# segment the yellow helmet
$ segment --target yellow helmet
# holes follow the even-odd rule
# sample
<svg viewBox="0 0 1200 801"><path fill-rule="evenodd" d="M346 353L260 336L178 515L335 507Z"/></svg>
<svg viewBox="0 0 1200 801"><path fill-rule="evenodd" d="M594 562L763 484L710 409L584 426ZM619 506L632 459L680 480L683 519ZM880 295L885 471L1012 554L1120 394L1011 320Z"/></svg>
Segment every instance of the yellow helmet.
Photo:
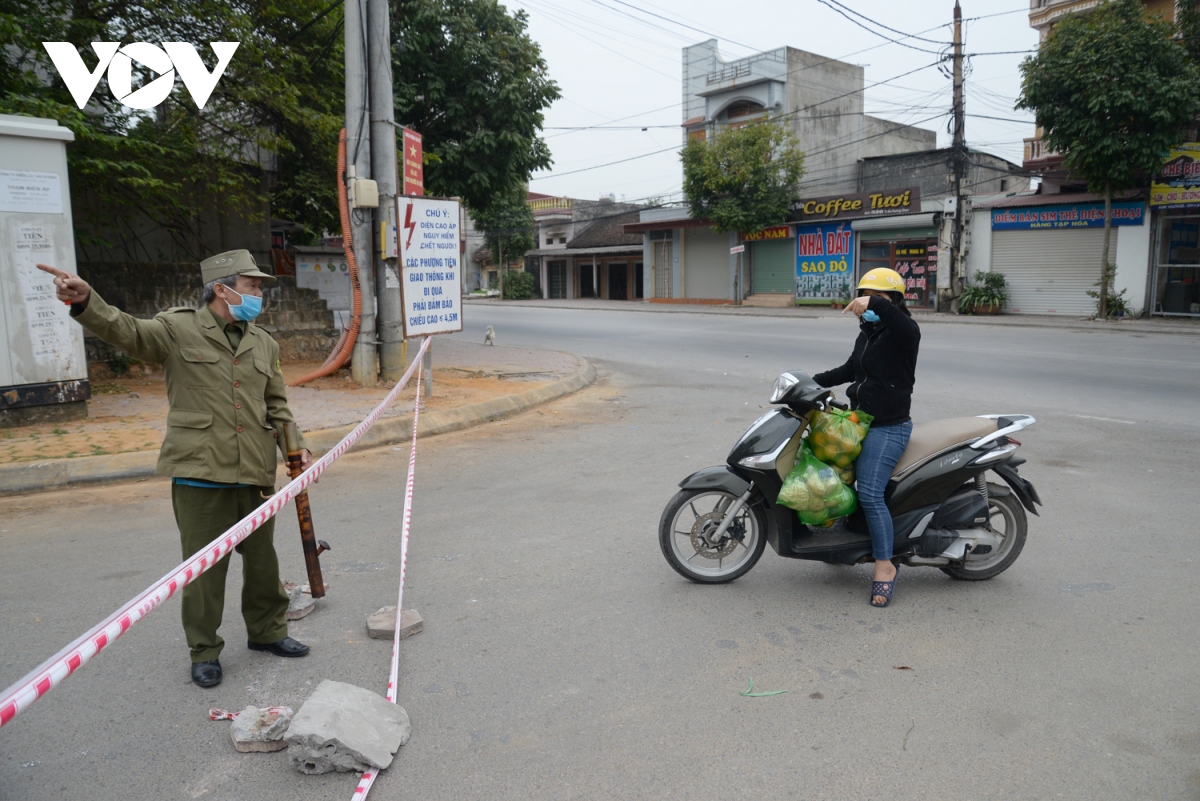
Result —
<svg viewBox="0 0 1200 801"><path fill-rule="evenodd" d="M876 268L869 271L863 276L858 285L857 290L871 289L879 291L904 293L906 286L903 277L896 271L885 268Z"/></svg>

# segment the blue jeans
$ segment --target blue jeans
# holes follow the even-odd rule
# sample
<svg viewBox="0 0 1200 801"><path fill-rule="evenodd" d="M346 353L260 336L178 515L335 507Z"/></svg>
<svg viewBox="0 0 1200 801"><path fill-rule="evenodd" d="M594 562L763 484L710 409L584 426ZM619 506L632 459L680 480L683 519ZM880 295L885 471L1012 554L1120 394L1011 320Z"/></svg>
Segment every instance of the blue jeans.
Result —
<svg viewBox="0 0 1200 801"><path fill-rule="evenodd" d="M888 426L870 428L863 444L862 450L855 463L857 496L867 520L873 547L873 555L876 560L890 560L893 555L894 532L891 516L884 499L887 484L910 439L913 424L911 420L904 423Z"/></svg>

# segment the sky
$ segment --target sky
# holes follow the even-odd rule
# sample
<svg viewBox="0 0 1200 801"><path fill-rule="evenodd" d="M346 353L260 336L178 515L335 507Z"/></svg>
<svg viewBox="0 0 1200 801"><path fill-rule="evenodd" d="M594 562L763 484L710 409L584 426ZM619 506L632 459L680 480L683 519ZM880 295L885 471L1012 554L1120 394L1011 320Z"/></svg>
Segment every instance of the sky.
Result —
<svg viewBox="0 0 1200 801"><path fill-rule="evenodd" d="M717 37L722 57L731 60L785 45L865 67L865 84L897 79L865 91L867 114L938 131L938 146L950 145L951 79L934 65L942 48L952 40L953 0L840 0L841 4L887 28L858 19L877 34L858 26L819 0L501 0L512 11L526 11L530 36L537 42L562 95L545 113L544 137L553 154L554 166L533 176L530 191L590 200L611 193L619 200L680 200L682 179L677 149L681 144L682 47ZM1034 135L1031 113L1012 109L1020 89L1019 54L983 55L1035 49L1039 36L1028 24L1029 0L962 0L965 52L969 57L965 90L966 140L970 147L1021 163L1024 138Z"/></svg>

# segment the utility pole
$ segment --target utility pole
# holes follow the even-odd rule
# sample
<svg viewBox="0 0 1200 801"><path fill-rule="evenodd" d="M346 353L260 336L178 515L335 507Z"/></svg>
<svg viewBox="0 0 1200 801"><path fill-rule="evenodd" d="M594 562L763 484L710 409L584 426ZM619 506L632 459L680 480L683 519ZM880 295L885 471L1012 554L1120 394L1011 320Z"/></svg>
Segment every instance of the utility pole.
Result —
<svg viewBox="0 0 1200 801"><path fill-rule="evenodd" d="M953 154L955 209L951 266L950 294L953 304L962 292L963 268L963 236L966 208L963 192L963 181L968 164L965 136L963 85L962 17L959 0L955 0L953 43L953 101L954 129L952 150Z"/></svg>
<svg viewBox="0 0 1200 801"><path fill-rule="evenodd" d="M345 0L345 88L347 144L347 180L371 178L371 154L368 88L366 26L364 0ZM351 207L350 216L354 253L357 261L362 298L362 308L360 332L352 354L351 372L354 381L365 386L374 385L378 379L379 366L376 348L376 295L371 215Z"/></svg>
<svg viewBox="0 0 1200 801"><path fill-rule="evenodd" d="M375 285L377 296L380 374L383 380L398 380L405 371L403 327L398 259L384 251L389 238L388 234L396 223L397 167L391 44L388 0L367 0L367 56L369 81L371 166L379 191L379 205L375 212L373 244Z"/></svg>

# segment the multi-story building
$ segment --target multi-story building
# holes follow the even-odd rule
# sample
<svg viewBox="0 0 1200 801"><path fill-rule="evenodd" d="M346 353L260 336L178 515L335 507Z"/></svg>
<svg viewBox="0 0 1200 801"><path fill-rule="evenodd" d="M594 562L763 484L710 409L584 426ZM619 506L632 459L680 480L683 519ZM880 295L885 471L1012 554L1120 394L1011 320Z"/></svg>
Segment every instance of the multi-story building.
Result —
<svg viewBox="0 0 1200 801"><path fill-rule="evenodd" d="M1086 182L1063 169L1063 157L1045 146L1040 128L1025 142L1023 170L1041 180L1036 193L986 199L978 204L971 226L972 247L967 256L968 274L987 269L1004 274L1009 286L1009 312L1082 316L1095 312L1096 301L1086 293L1095 289L1100 276L1104 241L1103 197L1086 192ZM1151 253L1151 240L1162 235L1161 222L1152 219L1144 188L1115 198L1108 260L1116 265L1115 290L1122 291L1134 314L1156 306ZM1098 0L1030 0L1029 21L1043 43L1057 23L1071 16L1088 13L1098 5ZM1175 18L1174 0L1142 0L1147 13L1173 22ZM1172 254L1195 252L1195 225L1183 225L1184 232L1191 235L1192 248L1170 248ZM1186 310L1188 305L1181 293L1177 305Z"/></svg>
<svg viewBox="0 0 1200 801"><path fill-rule="evenodd" d="M801 195L821 195L855 190L859 159L929 149L936 147L936 132L868 116L864 111L864 68L786 46L728 62L720 56L715 38L683 49L683 140L711 137L720 128L742 126L759 120L774 119L789 125L806 154L805 173L799 187Z"/></svg>
<svg viewBox="0 0 1200 801"><path fill-rule="evenodd" d="M1062 168L1062 157L1045 146L1042 137L1042 131L1039 127L1032 137L1024 139L1024 154L1023 165L1027 173L1041 178L1044 192L1074 191L1080 189L1080 182L1067 174ZM1101 0L1030 0L1029 24L1039 33L1039 43L1044 42L1056 23L1065 18L1084 13L1096 7ZM1175 22L1176 0L1142 0L1143 5L1149 13L1171 22Z"/></svg>

